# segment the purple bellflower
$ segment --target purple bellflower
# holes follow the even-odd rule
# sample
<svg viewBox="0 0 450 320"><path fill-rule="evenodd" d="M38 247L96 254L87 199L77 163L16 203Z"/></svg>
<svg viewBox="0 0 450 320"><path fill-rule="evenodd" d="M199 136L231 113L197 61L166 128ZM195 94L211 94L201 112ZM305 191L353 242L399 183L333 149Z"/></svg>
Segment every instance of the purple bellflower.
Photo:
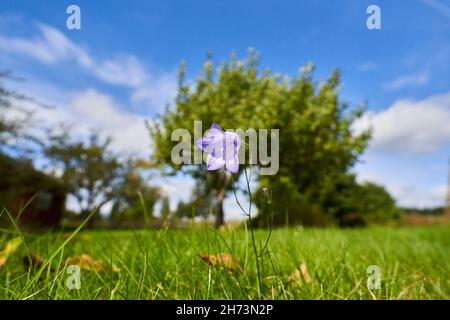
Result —
<svg viewBox="0 0 450 320"><path fill-rule="evenodd" d="M238 157L240 145L240 138L238 134L231 132L227 132L222 130L218 124L213 123L211 127L210 132L207 136L196 141L197 146L203 151L208 154L206 162L207 170L216 170L225 166L225 169L233 173L237 173L239 169Z"/></svg>

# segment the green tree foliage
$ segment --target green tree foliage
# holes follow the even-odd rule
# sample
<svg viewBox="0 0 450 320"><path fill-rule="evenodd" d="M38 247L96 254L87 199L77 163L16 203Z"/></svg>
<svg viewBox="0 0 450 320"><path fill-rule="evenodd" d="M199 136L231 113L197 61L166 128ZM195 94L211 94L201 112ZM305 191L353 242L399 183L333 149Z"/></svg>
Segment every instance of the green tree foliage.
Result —
<svg viewBox="0 0 450 320"><path fill-rule="evenodd" d="M401 211L396 205L395 200L383 187L373 183L368 182L357 186L357 187L353 194L354 200L354 212L360 216L366 224L380 224L388 222L393 219L400 219Z"/></svg>
<svg viewBox="0 0 450 320"><path fill-rule="evenodd" d="M318 84L312 79L313 69L312 65L306 65L301 71L299 77L285 81L279 86L279 91L275 98L278 102L273 104L273 108L268 110L266 123L270 128L280 128L280 169L277 175L260 177L260 184L272 188L275 223L288 220L292 223L297 222L316 225L328 224L340 215L339 199L345 191L345 185L348 180L352 180L348 173L350 168L354 165L364 150L370 137L370 132L365 132L359 135L354 134L351 127L355 120L363 114L364 106L350 109L347 103L343 102L339 97L340 76L338 71L334 71L330 77L325 82ZM268 215L269 211L260 195L257 199L258 207L262 215Z"/></svg>
<svg viewBox="0 0 450 320"><path fill-rule="evenodd" d="M381 186L371 183L357 184L354 174L342 174L331 183L327 183L321 191L321 197L322 201L315 202L297 190L295 186L282 178L275 184L273 200L281 209L275 207L274 211L279 213L274 216L274 224L280 225L288 221L292 224L299 224L307 226L324 226L336 224L342 227L363 226L373 224L380 224L385 223L393 219L398 219L400 215L400 211L396 206L395 201L385 189ZM260 224L266 223L260 218L259 220ZM287 200L284 205L279 200ZM281 211L284 210L284 217Z"/></svg>
<svg viewBox="0 0 450 320"><path fill-rule="evenodd" d="M188 217L192 216L192 206L190 203L186 203L182 201L180 201L177 205L177 207L175 211L175 216L179 218Z"/></svg>

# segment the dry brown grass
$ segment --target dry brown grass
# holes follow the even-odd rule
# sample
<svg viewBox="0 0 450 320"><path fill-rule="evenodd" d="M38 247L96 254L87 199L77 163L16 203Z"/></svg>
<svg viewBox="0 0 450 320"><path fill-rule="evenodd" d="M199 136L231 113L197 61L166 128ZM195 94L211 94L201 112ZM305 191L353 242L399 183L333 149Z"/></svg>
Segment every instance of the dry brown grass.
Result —
<svg viewBox="0 0 450 320"><path fill-rule="evenodd" d="M402 218L402 223L403 225L414 226L419 226L442 225L450 225L450 212L448 212L448 213L440 215L428 215L412 213L408 214L403 214L401 220Z"/></svg>

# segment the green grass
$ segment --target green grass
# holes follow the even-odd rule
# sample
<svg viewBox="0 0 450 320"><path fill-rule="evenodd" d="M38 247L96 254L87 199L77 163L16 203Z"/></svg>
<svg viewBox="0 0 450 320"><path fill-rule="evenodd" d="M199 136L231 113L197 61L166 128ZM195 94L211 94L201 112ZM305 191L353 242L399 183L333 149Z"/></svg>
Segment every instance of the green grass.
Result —
<svg viewBox="0 0 450 320"><path fill-rule="evenodd" d="M22 234L26 243L13 253L4 267L0 268L0 299L256 299L258 294L256 264L249 232L242 229L219 231L203 226L198 226L188 230L94 231L80 231L73 240L62 246L68 236L61 233L40 235ZM278 229L273 231L268 252L260 259L261 279L261 296L265 299L450 299L450 227L436 227L422 228L377 228L348 230L332 229ZM67 275L64 269L66 258L87 254L107 265L119 267L121 272L101 271L97 272L81 270L81 290L69 290L66 286ZM200 259L198 254L216 254L226 252L241 260L241 266L231 270L220 267L212 267ZM375 264L381 268L381 290L367 290L367 267ZM28 250L48 260L48 268L25 269L22 261ZM312 281L308 283L289 279L302 262L306 263ZM17 230L0 233L0 245L2 249L7 240L18 236ZM257 230L255 234L258 246L263 246L267 231Z"/></svg>

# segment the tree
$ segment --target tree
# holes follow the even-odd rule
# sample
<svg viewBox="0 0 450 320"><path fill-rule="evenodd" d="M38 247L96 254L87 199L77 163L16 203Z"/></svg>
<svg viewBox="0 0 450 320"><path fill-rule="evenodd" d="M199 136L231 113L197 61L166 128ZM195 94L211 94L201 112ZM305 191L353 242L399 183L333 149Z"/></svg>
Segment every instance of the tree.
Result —
<svg viewBox="0 0 450 320"><path fill-rule="evenodd" d="M203 166L194 166L187 164L174 164L171 160L171 149L179 142L171 141L171 135L174 130L185 127L193 136L193 129L194 121L202 121L204 131L215 122L220 124L225 129L267 128L261 113L275 100L271 96L274 92L274 88L279 86L277 77L273 77L266 73L262 76L258 75L258 56L251 50L247 59L239 62L233 55L230 62L224 62L216 75L216 67L210 56L207 60L194 88L184 81L185 68L183 64L180 68L178 94L173 108L167 108L161 123L156 123L150 127L150 133L155 143L154 160L161 165L162 170L167 174L173 174L179 171L191 175L202 188L202 194L207 197L213 196L216 201L214 210L216 227L224 224L224 216L223 203L227 195L233 187L233 182L238 180L243 170L244 166L248 165L248 158L245 165L241 165L238 174L232 175L223 169L213 172L207 172ZM191 154L195 152L196 146L192 143ZM248 146L240 145L244 148Z"/></svg>
<svg viewBox="0 0 450 320"><path fill-rule="evenodd" d="M282 83L276 96L277 103L272 104L273 108L265 114L269 116L264 122L272 128L280 128L279 148L280 152L280 170L276 176L260 176L260 186L270 187L273 194L274 223L281 223L287 220L294 222L318 225L334 223L344 209L340 198L348 199L347 187L353 178L349 172L365 149L370 137L370 131L355 134L352 129L352 125L364 112L364 106L353 108L339 98L340 73L335 70L328 80L319 85L312 79L313 69L312 65L306 65L298 77ZM264 222L270 212L260 190L257 199L257 206Z"/></svg>
<svg viewBox="0 0 450 320"><path fill-rule="evenodd" d="M18 142L19 138L32 138L26 136L23 129L30 119L31 113L23 108L19 108L16 104L17 101L24 101L22 100L34 101L34 100L24 95L8 89L4 85L4 80L11 79L12 77L10 72L0 72L0 152L4 152L10 149L17 151L22 151L18 149ZM7 113L12 110L16 117L8 117Z"/></svg>
<svg viewBox="0 0 450 320"><path fill-rule="evenodd" d="M23 106L22 102L31 102L37 107L49 107L28 96L7 88L5 84L9 80L18 81L19 79L13 76L11 72L3 71L0 75L0 196L0 208L7 207L12 214L17 214L20 221L30 227L50 227L57 226L63 213L66 194L64 186L59 179L49 176L35 168L32 160L29 156L34 155L37 150L35 147L40 145L37 136L30 134L31 121L34 110Z"/></svg>
<svg viewBox="0 0 450 320"><path fill-rule="evenodd" d="M206 218L210 214L213 209L214 202L214 197L210 194L206 194L203 190L202 186L204 185L200 184L195 186L190 199L186 202L180 201L175 212L175 216L182 218L192 218L192 216L197 217L201 216Z"/></svg>
<svg viewBox="0 0 450 320"><path fill-rule="evenodd" d="M61 134L50 135L49 140L49 144L43 148L46 155L56 169L55 174L59 171L62 180L67 187L69 193L76 199L81 210L82 217L86 218L89 214L95 210L99 211L104 205L115 197L123 184L124 177L123 173L124 169L117 156L109 149L110 140L100 141L97 135L91 134L88 141L75 140L71 139L66 131Z"/></svg>
<svg viewBox="0 0 450 320"><path fill-rule="evenodd" d="M182 218L192 216L192 208L191 204L181 201L179 201L177 205L177 207L175 211L175 216L179 218Z"/></svg>
<svg viewBox="0 0 450 320"><path fill-rule="evenodd" d="M64 206L66 195L66 191L61 181L42 172L35 169L31 160L20 158L12 158L0 152L0 208L6 208L11 214L16 215L20 222L28 227L53 227L58 226L64 210ZM0 220L0 224L9 223L8 219L5 214Z"/></svg>
<svg viewBox="0 0 450 320"><path fill-rule="evenodd" d="M111 219L115 222L133 222L146 225L153 216L153 212L154 206L161 196L159 188L150 186L144 179L140 170L141 169L140 160L134 160L130 159L124 166L122 182L117 186L116 193L111 211Z"/></svg>
<svg viewBox="0 0 450 320"><path fill-rule="evenodd" d="M238 61L234 56L230 61L222 64L216 76L215 66L209 58L193 89L184 82L184 66L180 67L179 86L175 106L167 108L161 123L149 128L156 145L154 159L163 165L163 170L170 173L181 171L192 176L204 190L206 195L212 194L217 201L215 207L217 225L223 224L223 200L233 187L233 181L237 181L245 166L249 165L248 160L240 169L239 174L232 176L222 170L207 172L204 167L181 164L174 164L171 160L171 150L177 142L171 141L171 133L177 128L187 128L192 133L193 122L200 119L207 128L215 121L225 128L280 129L280 170L276 176L258 176L260 186L269 186L275 194L281 195L278 201L274 195L273 204L278 221L285 221L286 214L299 218L298 204L292 200L300 201L309 211L322 212L324 220L330 220L332 207L327 206L327 197L331 195L322 191L335 189L335 181L345 177L367 145L371 133L365 132L358 135L352 131L351 126L364 112L363 106L349 110L349 105L339 98L340 75L338 71L334 71L327 81L319 85L312 79L313 67L310 63L302 68L300 74L294 78L259 70L257 55L251 52L246 60ZM261 215L266 219L269 212L263 198L259 195L257 204ZM196 147L192 144L191 154Z"/></svg>
<svg viewBox="0 0 450 320"><path fill-rule="evenodd" d="M369 182L367 182L357 186L357 190L353 194L354 211L363 219L366 224L383 224L393 220L399 220L401 213L401 209L397 207L395 200L382 186Z"/></svg>

